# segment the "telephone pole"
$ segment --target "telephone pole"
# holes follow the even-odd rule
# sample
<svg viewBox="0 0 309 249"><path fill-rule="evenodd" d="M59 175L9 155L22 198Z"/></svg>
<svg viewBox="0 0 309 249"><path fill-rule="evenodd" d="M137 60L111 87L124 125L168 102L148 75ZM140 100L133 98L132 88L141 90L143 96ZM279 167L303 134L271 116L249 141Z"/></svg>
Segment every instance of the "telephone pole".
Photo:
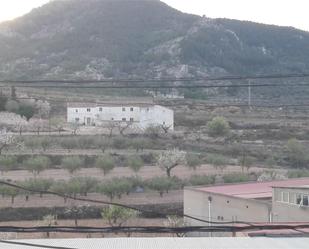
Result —
<svg viewBox="0 0 309 249"><path fill-rule="evenodd" d="M248 80L248 105L250 110L251 108L251 97L252 99L251 94L251 80Z"/></svg>

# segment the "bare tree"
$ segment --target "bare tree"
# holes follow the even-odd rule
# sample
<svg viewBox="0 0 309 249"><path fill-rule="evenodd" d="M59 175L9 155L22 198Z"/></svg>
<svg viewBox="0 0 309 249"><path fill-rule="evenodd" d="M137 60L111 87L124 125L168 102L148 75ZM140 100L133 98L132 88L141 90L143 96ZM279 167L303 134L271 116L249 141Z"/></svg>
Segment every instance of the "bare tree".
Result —
<svg viewBox="0 0 309 249"><path fill-rule="evenodd" d="M108 121L105 125L102 125L109 130L109 137L112 137L113 135L114 130L119 126L119 122L112 121Z"/></svg>
<svg viewBox="0 0 309 249"><path fill-rule="evenodd" d="M167 134L171 128L172 126L173 125L168 125L164 124L162 125L161 126L161 127L165 134Z"/></svg>
<svg viewBox="0 0 309 249"><path fill-rule="evenodd" d="M118 126L119 133L123 136L125 135L124 132L132 126L133 122L121 122L123 123L119 123Z"/></svg>
<svg viewBox="0 0 309 249"><path fill-rule="evenodd" d="M46 226L50 227L53 226L57 226L58 224L57 220L57 216L55 215L45 215L43 218L43 225ZM49 238L50 236L50 232L46 232L46 237Z"/></svg>
<svg viewBox="0 0 309 249"><path fill-rule="evenodd" d="M79 123L75 122L74 123L70 123L70 127L72 131L73 136L74 135L77 135L77 133L80 127Z"/></svg>
<svg viewBox="0 0 309 249"><path fill-rule="evenodd" d="M51 118L50 121L51 126L56 128L59 134L60 134L64 127L64 120L60 119L62 118L53 117L55 118Z"/></svg>
<svg viewBox="0 0 309 249"><path fill-rule="evenodd" d="M185 227L187 225L183 218L181 218L175 215L170 215L172 216L167 216L167 221L165 222L164 223L166 227L176 228ZM186 233L177 233L177 232L175 233L177 237L185 237Z"/></svg>
<svg viewBox="0 0 309 249"><path fill-rule="evenodd" d="M157 165L163 170L165 170L168 177L171 177L171 171L176 167L182 164L185 165L186 163L186 152L178 150L179 149L172 149L174 150L169 150L164 152L160 154L157 161Z"/></svg>
<svg viewBox="0 0 309 249"><path fill-rule="evenodd" d="M18 144L14 136L15 135L10 134L5 130L7 129L2 129L4 130L0 131L0 156L2 153L3 149L8 148L10 146L14 145L18 145Z"/></svg>

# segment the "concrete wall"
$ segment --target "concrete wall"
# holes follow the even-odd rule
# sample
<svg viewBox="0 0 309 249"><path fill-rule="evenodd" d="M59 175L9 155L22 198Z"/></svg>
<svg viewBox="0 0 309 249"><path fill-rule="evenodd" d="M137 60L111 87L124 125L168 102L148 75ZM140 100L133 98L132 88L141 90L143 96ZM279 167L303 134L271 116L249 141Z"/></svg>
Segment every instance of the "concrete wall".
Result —
<svg viewBox="0 0 309 249"><path fill-rule="evenodd" d="M137 106L121 106L107 107L105 106L76 108L70 107L67 110L67 123L73 123L77 122L81 125L100 125L101 123L113 121L118 122L124 121L128 122L133 120L133 125L139 128L144 129L151 125L164 125L168 127L172 130L174 129L174 111L167 108L160 106L156 105L154 106L143 107ZM89 124L87 120L91 122Z"/></svg>
<svg viewBox="0 0 309 249"><path fill-rule="evenodd" d="M309 222L309 206L305 206L298 203L296 199L298 195L305 195L309 197L309 188L281 188L277 187L273 189L273 197L274 195L272 206L272 214L274 222Z"/></svg>
<svg viewBox="0 0 309 249"><path fill-rule="evenodd" d="M209 220L209 203L208 198L211 197L210 210L210 216L212 221L219 222L241 221L254 222L268 222L270 218L270 213L271 203L268 203L249 199L245 199L218 194L210 193L204 191L200 191L193 188L186 188L184 191L184 214L203 219ZM190 225L205 225L205 223L197 221L187 218L184 220ZM189 235L196 236L207 236L207 234L194 233ZM228 236L232 234L221 234L223 236ZM220 237L220 233L215 235Z"/></svg>

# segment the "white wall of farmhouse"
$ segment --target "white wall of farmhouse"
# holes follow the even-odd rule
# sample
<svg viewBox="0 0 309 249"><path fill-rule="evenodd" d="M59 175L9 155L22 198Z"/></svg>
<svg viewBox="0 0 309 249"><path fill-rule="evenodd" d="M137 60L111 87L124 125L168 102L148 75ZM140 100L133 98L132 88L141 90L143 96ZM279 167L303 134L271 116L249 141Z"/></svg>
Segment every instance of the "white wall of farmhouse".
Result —
<svg viewBox="0 0 309 249"><path fill-rule="evenodd" d="M174 114L173 110L157 105L151 105L131 106L127 105L119 106L113 106L99 105L95 106L93 105L79 104L81 105L76 104L72 105L68 104L67 113L67 123L77 123L81 125L89 126L93 126L104 125L104 123L115 122L132 122L135 127L142 129L146 128L153 125L163 125L170 128L170 130L174 130Z"/></svg>

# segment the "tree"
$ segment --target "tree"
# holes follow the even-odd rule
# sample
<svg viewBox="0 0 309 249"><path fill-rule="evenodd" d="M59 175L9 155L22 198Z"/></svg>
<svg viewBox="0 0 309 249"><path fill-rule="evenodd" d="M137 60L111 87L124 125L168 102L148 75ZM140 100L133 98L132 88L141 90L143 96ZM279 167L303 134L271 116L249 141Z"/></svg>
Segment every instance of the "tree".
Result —
<svg viewBox="0 0 309 249"><path fill-rule="evenodd" d="M161 131L161 127L159 126L153 125L148 126L145 130L145 135L149 136L151 139L155 139L159 138L160 133Z"/></svg>
<svg viewBox="0 0 309 249"><path fill-rule="evenodd" d="M33 116L35 112L35 110L33 106L27 105L20 105L18 111L16 113L23 117L25 117L28 122Z"/></svg>
<svg viewBox="0 0 309 249"><path fill-rule="evenodd" d="M292 167L301 168L305 166L306 166L309 161L309 157L307 156L307 152L304 147L298 140L294 139L290 139L287 144L286 146L287 150L288 160Z"/></svg>
<svg viewBox="0 0 309 249"><path fill-rule="evenodd" d="M68 137L70 138L64 138L62 139L60 145L61 143L61 147L68 150L69 153L70 151L78 146L78 142L76 138L72 138Z"/></svg>
<svg viewBox="0 0 309 249"><path fill-rule="evenodd" d="M0 156L2 153L3 149L4 149L12 145L17 144L15 137L11 134L10 134L4 129L0 131Z"/></svg>
<svg viewBox="0 0 309 249"><path fill-rule="evenodd" d="M109 173L110 171L114 169L115 165L114 158L109 155L106 154L106 155L101 156L97 158L95 163L96 167L102 170L104 174L105 175Z"/></svg>
<svg viewBox="0 0 309 249"><path fill-rule="evenodd" d="M102 153L105 153L106 149L108 149L110 145L110 143L109 139L105 139L102 135L101 137L95 140L96 147L101 149Z"/></svg>
<svg viewBox="0 0 309 249"><path fill-rule="evenodd" d="M173 125L166 125L164 124L160 126L166 135L168 133L172 126Z"/></svg>
<svg viewBox="0 0 309 249"><path fill-rule="evenodd" d="M101 213L102 218L105 220L107 220L108 224L113 227L120 227L125 224L128 220L133 218L137 216L137 212L133 210L127 208L116 206L110 206L108 207L103 209Z"/></svg>
<svg viewBox="0 0 309 249"><path fill-rule="evenodd" d="M95 191L96 188L98 183L97 179L92 177L78 177L70 179L70 180L68 184L71 185L77 185L78 187L74 189L79 189L76 191L72 193L74 193L86 196L92 191Z"/></svg>
<svg viewBox="0 0 309 249"><path fill-rule="evenodd" d="M8 156L0 155L0 168L2 175L5 172L12 170L15 165L16 167L17 161L17 160L16 156Z"/></svg>
<svg viewBox="0 0 309 249"><path fill-rule="evenodd" d="M78 225L78 219L82 216L87 213L87 208L88 210L89 206L73 206L65 209L64 214L69 216L73 218L76 228Z"/></svg>
<svg viewBox="0 0 309 249"><path fill-rule="evenodd" d="M242 169L242 172L244 172L244 168L246 168L247 172L248 172L254 161L254 158L247 155L247 153L243 152L239 159L239 162Z"/></svg>
<svg viewBox="0 0 309 249"><path fill-rule="evenodd" d="M225 118L223 117L215 117L209 122L207 126L208 126L208 132L210 136L214 136L215 137L220 136L224 136L228 134L230 130L230 128L229 124Z"/></svg>
<svg viewBox="0 0 309 249"><path fill-rule="evenodd" d="M40 192L40 196L42 199L43 195L43 192L48 191L54 183L55 182L51 179L44 179L30 178L32 179L28 179L22 183L22 186L30 190L32 190ZM31 191L26 193L28 197L28 198L25 199L28 200L30 195L34 193L32 192Z"/></svg>
<svg viewBox="0 0 309 249"><path fill-rule="evenodd" d="M0 96L0 111L5 111L5 107L8 99L1 91Z"/></svg>
<svg viewBox="0 0 309 249"><path fill-rule="evenodd" d="M69 195L70 194L69 191L70 190L68 186L67 182L66 182L62 180L60 181L54 182L54 184L50 187L49 191L63 195L64 201L66 204L67 199L66 195Z"/></svg>
<svg viewBox="0 0 309 249"><path fill-rule="evenodd" d="M51 162L49 158L45 156L35 156L37 157L32 157L26 160L25 165L26 165L28 170L32 172L34 175L35 176L39 175L42 171L46 170L51 164Z"/></svg>
<svg viewBox="0 0 309 249"><path fill-rule="evenodd" d="M50 227L52 226L56 226L58 225L57 220L57 216L55 215L45 215L43 218L43 225L46 226ZM49 238L50 236L50 232L46 232L46 237Z"/></svg>
<svg viewBox="0 0 309 249"><path fill-rule="evenodd" d="M135 152L143 151L145 147L147 144L147 143L146 139L142 138L137 138L132 140L131 141L131 146L137 151Z"/></svg>
<svg viewBox="0 0 309 249"><path fill-rule="evenodd" d="M77 156L73 156L71 157L67 157L63 159L61 164L64 168L68 170L70 174L74 174L77 171L83 166L84 162Z"/></svg>
<svg viewBox="0 0 309 249"><path fill-rule="evenodd" d="M269 156L266 160L265 162L268 168L273 168L277 165L277 161L275 160L274 156Z"/></svg>
<svg viewBox="0 0 309 249"><path fill-rule="evenodd" d="M56 117L50 119L50 124L51 126L56 128L59 134L59 136L64 127L64 120L60 118Z"/></svg>
<svg viewBox="0 0 309 249"><path fill-rule="evenodd" d="M176 167L182 164L185 165L186 165L186 152L178 150L179 149L175 149L173 150L169 150L164 152L160 154L157 161L157 165L163 170L165 170L168 177L170 178L171 176L171 171Z"/></svg>
<svg viewBox="0 0 309 249"><path fill-rule="evenodd" d="M121 122L123 123L119 123L118 127L119 133L123 136L125 136L124 132L132 126L133 122Z"/></svg>
<svg viewBox="0 0 309 249"><path fill-rule="evenodd" d="M99 186L99 192L109 197L111 201L117 196L120 200L122 196L124 194L129 194L132 189L132 182L125 178L114 178L111 180L106 182Z"/></svg>
<svg viewBox="0 0 309 249"><path fill-rule="evenodd" d="M130 168L136 173L143 167L144 163L140 156L131 156L127 159L127 163Z"/></svg>
<svg viewBox="0 0 309 249"><path fill-rule="evenodd" d="M0 194L1 194L3 198L7 196L10 196L11 198L11 204L14 204L15 197L20 193L20 190L16 188L10 186L0 185Z"/></svg>
<svg viewBox="0 0 309 249"><path fill-rule="evenodd" d="M77 122L72 122L74 123L70 123L70 127L72 131L73 136L74 135L77 135L77 133L80 127L80 124Z"/></svg>
<svg viewBox="0 0 309 249"><path fill-rule="evenodd" d="M226 166L227 166L228 162L227 158L226 158L223 156L215 154L211 154L207 156L207 162L212 165L217 169L218 167L222 172Z"/></svg>
<svg viewBox="0 0 309 249"><path fill-rule="evenodd" d="M190 155L189 152L186 156L187 166L193 169L194 170L198 169L196 168L200 166L201 166L202 162L202 161L198 155L194 154L191 153Z"/></svg>
<svg viewBox="0 0 309 249"><path fill-rule="evenodd" d="M10 112L17 113L20 107L17 101L13 100L9 100L8 102L7 100L5 107L6 111Z"/></svg>
<svg viewBox="0 0 309 249"><path fill-rule="evenodd" d="M172 179L171 178L163 177L156 177L151 179L147 182L147 186L151 189L157 191L160 195L162 198L164 193L165 192L169 193L168 192L171 188L173 185Z"/></svg>
<svg viewBox="0 0 309 249"><path fill-rule="evenodd" d="M41 146L44 152L47 150L51 143L51 138L47 137L42 137L42 138L38 140L39 145Z"/></svg>
<svg viewBox="0 0 309 249"><path fill-rule="evenodd" d="M35 149L35 148L39 147L40 143L38 142L41 142L37 139L33 137L32 137L28 139L25 139L25 146L30 148L32 152L33 154Z"/></svg>
<svg viewBox="0 0 309 249"><path fill-rule="evenodd" d="M38 110L39 117L42 118L48 118L50 113L51 108L50 103L46 101L39 100L35 102L36 109Z"/></svg>
<svg viewBox="0 0 309 249"><path fill-rule="evenodd" d="M115 130L118 126L119 128L119 123L114 121L109 121L111 122L107 122L106 126L105 124L105 129L106 127L109 131L109 137L111 138L113 136L114 128Z"/></svg>
<svg viewBox="0 0 309 249"><path fill-rule="evenodd" d="M165 222L165 226L174 228L178 228L183 227L187 225L184 220L185 219L178 217L180 216L174 215L171 215L167 216L167 222ZM187 234L185 233L176 233L176 236L179 237L183 237Z"/></svg>

